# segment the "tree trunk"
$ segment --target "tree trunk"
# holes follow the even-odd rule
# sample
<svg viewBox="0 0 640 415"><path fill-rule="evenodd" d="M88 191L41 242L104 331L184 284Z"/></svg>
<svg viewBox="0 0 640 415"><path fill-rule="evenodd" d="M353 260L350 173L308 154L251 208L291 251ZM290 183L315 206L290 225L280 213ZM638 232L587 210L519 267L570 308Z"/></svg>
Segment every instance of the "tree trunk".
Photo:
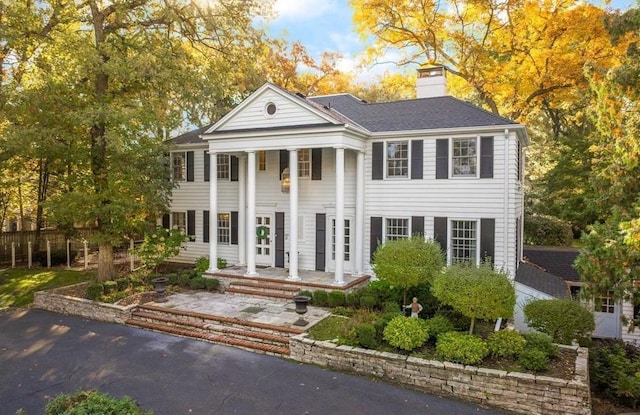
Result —
<svg viewBox="0 0 640 415"><path fill-rule="evenodd" d="M111 243L107 242L99 245L98 260L98 281L102 282L114 279L116 276L116 271L113 258L113 247Z"/></svg>
<svg viewBox="0 0 640 415"><path fill-rule="evenodd" d="M470 335L472 335L474 330L475 322L476 318L474 317L472 317L471 320L469 332Z"/></svg>

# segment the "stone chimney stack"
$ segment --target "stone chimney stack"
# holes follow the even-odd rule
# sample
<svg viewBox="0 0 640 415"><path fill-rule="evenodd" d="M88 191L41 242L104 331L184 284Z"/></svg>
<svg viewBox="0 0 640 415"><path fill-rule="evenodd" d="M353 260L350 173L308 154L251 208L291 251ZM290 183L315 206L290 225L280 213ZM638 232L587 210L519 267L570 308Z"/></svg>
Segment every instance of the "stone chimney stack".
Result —
<svg viewBox="0 0 640 415"><path fill-rule="evenodd" d="M431 66L424 65L419 68L417 77L416 92L417 98L427 98L443 96L447 96L446 85L446 70L444 66L440 65L429 65Z"/></svg>

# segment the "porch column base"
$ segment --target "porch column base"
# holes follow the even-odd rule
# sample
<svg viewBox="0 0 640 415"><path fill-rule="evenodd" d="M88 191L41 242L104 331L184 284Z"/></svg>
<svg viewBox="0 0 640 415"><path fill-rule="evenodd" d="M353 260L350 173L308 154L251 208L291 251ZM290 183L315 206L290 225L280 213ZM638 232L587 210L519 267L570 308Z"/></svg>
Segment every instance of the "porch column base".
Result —
<svg viewBox="0 0 640 415"><path fill-rule="evenodd" d="M301 278L298 276L293 276L291 275L286 278L289 281L301 281Z"/></svg>
<svg viewBox="0 0 640 415"><path fill-rule="evenodd" d="M337 286L344 286L346 284L344 280L337 280L337 279L330 285Z"/></svg>
<svg viewBox="0 0 640 415"><path fill-rule="evenodd" d="M244 275L244 276L249 277L254 277L259 275L258 272L254 271L249 271L251 272L246 272Z"/></svg>

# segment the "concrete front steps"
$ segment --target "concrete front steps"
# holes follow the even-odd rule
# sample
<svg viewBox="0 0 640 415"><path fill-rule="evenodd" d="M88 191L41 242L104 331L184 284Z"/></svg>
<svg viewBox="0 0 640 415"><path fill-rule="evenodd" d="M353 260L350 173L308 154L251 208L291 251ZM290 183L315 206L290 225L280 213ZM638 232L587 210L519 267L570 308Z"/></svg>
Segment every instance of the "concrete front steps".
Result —
<svg viewBox="0 0 640 415"><path fill-rule="evenodd" d="M150 330L232 346L255 352L280 356L288 356L290 352L289 346L290 336L300 334L305 330L292 327L286 327L254 322L233 318L186 311L181 311L153 305L140 305L132 314L131 318L125 322L129 325Z"/></svg>

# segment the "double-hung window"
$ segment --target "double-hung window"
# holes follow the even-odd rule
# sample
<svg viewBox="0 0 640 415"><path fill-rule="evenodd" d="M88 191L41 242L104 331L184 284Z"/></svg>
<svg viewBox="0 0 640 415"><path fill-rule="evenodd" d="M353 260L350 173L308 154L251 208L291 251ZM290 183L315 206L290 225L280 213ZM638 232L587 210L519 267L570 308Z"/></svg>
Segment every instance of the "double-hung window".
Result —
<svg viewBox="0 0 640 415"><path fill-rule="evenodd" d="M456 138L452 140L452 175L455 177L475 177L477 172L477 158L478 153L477 148L477 138Z"/></svg>
<svg viewBox="0 0 640 415"><path fill-rule="evenodd" d="M258 160L258 171L266 171L266 150L261 150L257 152Z"/></svg>
<svg viewBox="0 0 640 415"><path fill-rule="evenodd" d="M187 229L187 223L186 212L172 212L172 220L171 224L173 229L177 229L186 234Z"/></svg>
<svg viewBox="0 0 640 415"><path fill-rule="evenodd" d="M297 153L298 153L298 178L309 178L311 170L311 153L310 149L299 149Z"/></svg>
<svg viewBox="0 0 640 415"><path fill-rule="evenodd" d="M217 179L230 179L230 158L228 154L217 154Z"/></svg>
<svg viewBox="0 0 640 415"><path fill-rule="evenodd" d="M451 264L466 262L476 263L477 255L477 221L459 220L451 220Z"/></svg>
<svg viewBox="0 0 640 415"><path fill-rule="evenodd" d="M219 244L230 244L230 213L218 213L218 224L217 222L218 233L217 240Z"/></svg>
<svg viewBox="0 0 640 415"><path fill-rule="evenodd" d="M176 181L186 181L186 152L171 152L171 160L173 180Z"/></svg>
<svg viewBox="0 0 640 415"><path fill-rule="evenodd" d="M408 141L390 141L386 143L386 176L389 178L398 177L407 178L408 176L409 162L409 148Z"/></svg>
<svg viewBox="0 0 640 415"><path fill-rule="evenodd" d="M385 236L387 241L391 241L401 239L405 239L410 237L409 218L387 218L386 221L385 232Z"/></svg>

